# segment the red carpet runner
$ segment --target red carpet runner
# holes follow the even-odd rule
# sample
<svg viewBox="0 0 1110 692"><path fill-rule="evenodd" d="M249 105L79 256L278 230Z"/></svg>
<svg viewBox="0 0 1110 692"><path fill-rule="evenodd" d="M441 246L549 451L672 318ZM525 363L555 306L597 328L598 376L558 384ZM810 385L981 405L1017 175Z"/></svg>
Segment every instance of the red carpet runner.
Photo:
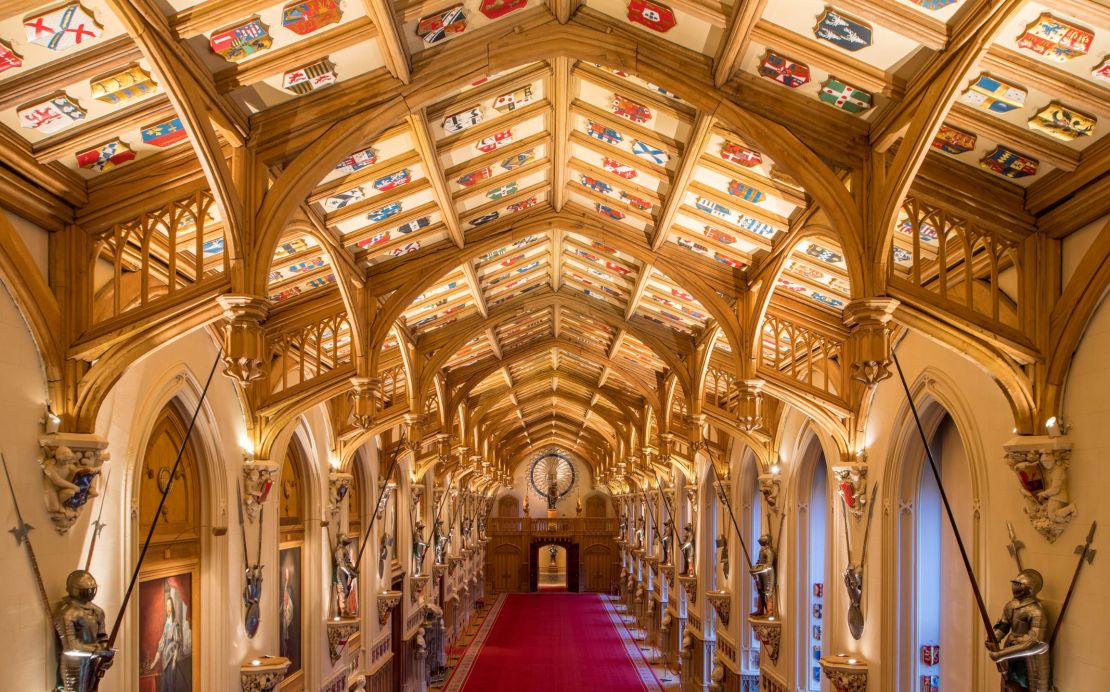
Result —
<svg viewBox="0 0 1110 692"><path fill-rule="evenodd" d="M531 692L558 692L582 690L604 690L608 692L639 692L661 690L659 684L615 612L596 594L538 593L534 594L509 594L494 608L479 634L446 685L446 691L489 692L500 690L527 690Z"/></svg>

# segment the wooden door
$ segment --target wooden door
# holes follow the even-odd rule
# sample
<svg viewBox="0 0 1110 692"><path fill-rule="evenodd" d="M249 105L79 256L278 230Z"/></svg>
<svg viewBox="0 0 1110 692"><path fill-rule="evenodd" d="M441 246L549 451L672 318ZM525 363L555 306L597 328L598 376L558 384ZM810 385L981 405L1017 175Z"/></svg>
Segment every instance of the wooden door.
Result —
<svg viewBox="0 0 1110 692"><path fill-rule="evenodd" d="M566 546L567 558L567 591L574 593L580 591L580 552L578 543L573 543Z"/></svg>
<svg viewBox="0 0 1110 692"><path fill-rule="evenodd" d="M583 579L585 584L583 591L590 592L607 593L610 589L610 567L612 560L610 549L604 545L596 544L584 549L583 566Z"/></svg>
<svg viewBox="0 0 1110 692"><path fill-rule="evenodd" d="M492 579L494 592L501 593L514 592L519 590L518 582L521 565L520 550L516 545L503 544L494 549L492 563L493 572Z"/></svg>

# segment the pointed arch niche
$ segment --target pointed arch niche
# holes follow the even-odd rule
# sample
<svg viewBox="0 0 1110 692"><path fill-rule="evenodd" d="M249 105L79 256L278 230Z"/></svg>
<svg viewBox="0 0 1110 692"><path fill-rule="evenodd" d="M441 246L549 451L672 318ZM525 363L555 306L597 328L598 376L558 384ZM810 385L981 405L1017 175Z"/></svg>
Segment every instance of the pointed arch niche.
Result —
<svg viewBox="0 0 1110 692"><path fill-rule="evenodd" d="M138 617L137 658L138 691L197 689L201 686L201 600L207 593L201 586L206 546L202 528L212 523L203 519L212 512L207 505L211 496L202 485L202 446L195 441L200 430L195 429L182 449L188 427L180 402L175 398L165 405L155 418L144 452L138 478L138 536L140 541L146 536L158 514L162 494L173 474L173 486L163 506L141 571L134 610ZM180 448L183 452L175 475L173 469Z"/></svg>
<svg viewBox="0 0 1110 692"><path fill-rule="evenodd" d="M982 690L976 673L979 627L976 613L966 607L974 600L951 528L945 514L938 486L911 418L908 422L909 436L900 455L894 484L899 509L895 525L897 584L897 672L899 689L920 689L922 677L939 676L941 689ZM977 543L978 489L965 441L952 416L937 400L928 396L918 405L927 439L958 525L974 561Z"/></svg>
<svg viewBox="0 0 1110 692"><path fill-rule="evenodd" d="M738 585L739 611L743 615L740 632L741 646L741 674L746 675L759 675L760 643L749 623L750 614L755 610L757 601L757 588L754 580L749 573L743 550L731 524L731 519L724 517L722 526L727 527L730 538L730 581ZM763 526L763 511L759 489L760 463L750 448L745 447L742 453L736 488L732 497L739 498L737 522L743 534L743 540L752 561L758 551L758 537L767 527Z"/></svg>
<svg viewBox="0 0 1110 692"><path fill-rule="evenodd" d="M805 434L801 448L797 493L799 508L797 515L797 595L796 603L797 671L798 689L808 692L821 691L821 672L817 661L825 651L829 636L826 621L829 615L826 610L829 568L832 562L829 552L829 471L824 451L817 435L811 432Z"/></svg>
<svg viewBox="0 0 1110 692"><path fill-rule="evenodd" d="M305 619L304 597L307 592L305 585L305 566L313 564L306 560L305 533L305 521L307 510L306 478L307 456L295 434L288 444L280 473L278 498L279 508L278 609L278 629L279 655L289 658L291 664L280 690L299 691L305 688L305 653L303 644L307 630Z"/></svg>

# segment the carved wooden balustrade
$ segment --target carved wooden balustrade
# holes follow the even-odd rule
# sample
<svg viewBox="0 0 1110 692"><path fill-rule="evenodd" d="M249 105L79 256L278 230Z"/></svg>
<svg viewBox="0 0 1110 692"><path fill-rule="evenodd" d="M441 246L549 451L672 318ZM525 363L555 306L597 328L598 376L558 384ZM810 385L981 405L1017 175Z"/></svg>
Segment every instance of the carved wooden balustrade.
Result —
<svg viewBox="0 0 1110 692"><path fill-rule="evenodd" d="M761 348L757 350L757 372L761 378L800 389L809 394L839 406L846 406L845 395L848 387L846 370L841 361L847 336L846 331L833 329L816 321L774 310L768 313L763 323Z"/></svg>
<svg viewBox="0 0 1110 692"><path fill-rule="evenodd" d="M104 230L94 231L92 252L87 277L89 294L93 297L93 307L89 320L92 333L106 332L124 323L134 323L147 313L181 306L206 294L220 291L227 282L227 256L223 224L219 218L210 193L205 189L142 213L132 220L113 224Z"/></svg>
<svg viewBox="0 0 1110 692"><path fill-rule="evenodd" d="M299 323L272 334L269 339L270 351L274 357L271 375L270 399L292 396L324 378L330 380L349 377L354 374L351 350L349 318L343 309L325 313L306 323Z"/></svg>

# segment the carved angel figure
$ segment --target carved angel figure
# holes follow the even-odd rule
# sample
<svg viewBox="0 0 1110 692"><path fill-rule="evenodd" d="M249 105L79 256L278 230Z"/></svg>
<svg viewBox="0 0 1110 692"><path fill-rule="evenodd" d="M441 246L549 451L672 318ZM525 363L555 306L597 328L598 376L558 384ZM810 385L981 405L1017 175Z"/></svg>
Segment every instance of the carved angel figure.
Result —
<svg viewBox="0 0 1110 692"><path fill-rule="evenodd" d="M44 498L48 511L59 533L64 533L75 523L82 507L91 499L99 495L98 479L105 456L98 450L88 450L80 455L64 444L53 448L48 448L42 461Z"/></svg>

